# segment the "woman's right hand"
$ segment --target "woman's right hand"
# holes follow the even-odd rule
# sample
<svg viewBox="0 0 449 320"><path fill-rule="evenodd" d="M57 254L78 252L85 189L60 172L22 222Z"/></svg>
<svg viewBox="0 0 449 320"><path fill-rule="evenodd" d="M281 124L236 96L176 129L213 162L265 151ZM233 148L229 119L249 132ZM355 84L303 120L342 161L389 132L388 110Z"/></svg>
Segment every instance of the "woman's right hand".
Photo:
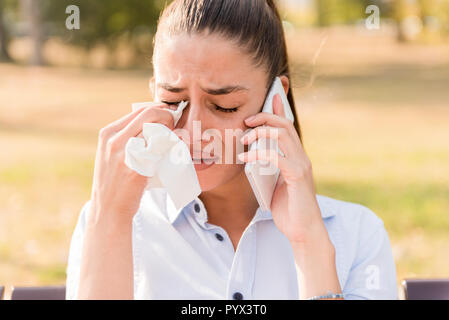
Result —
<svg viewBox="0 0 449 320"><path fill-rule="evenodd" d="M129 138L139 136L145 122L155 122L163 124L173 130L174 118L167 109L167 104L162 104L139 109L108 125L100 130L95 165L90 207L84 234L78 293L78 299L133 299L133 291L132 219L138 210L140 203L148 178L140 175L127 167L124 161L125 157L125 147Z"/></svg>
<svg viewBox="0 0 449 320"><path fill-rule="evenodd" d="M89 222L96 224L103 221L120 223L125 222L131 222L133 217L138 210L140 203L148 178L137 173L127 167L124 161L125 157L125 147L129 138L140 136L143 128L143 123L150 122L155 122L163 124L172 130L174 129L174 120L172 114L165 109L169 108L166 104L162 103L153 106L138 109L126 115L120 119L108 125L100 130L96 155L90 207Z"/></svg>

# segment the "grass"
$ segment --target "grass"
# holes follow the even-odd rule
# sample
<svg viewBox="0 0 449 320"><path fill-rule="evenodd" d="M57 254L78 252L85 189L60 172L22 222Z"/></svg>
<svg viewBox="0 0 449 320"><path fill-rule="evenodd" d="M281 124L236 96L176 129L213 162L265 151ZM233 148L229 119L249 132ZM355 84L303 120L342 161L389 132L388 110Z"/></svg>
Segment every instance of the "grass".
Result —
<svg viewBox="0 0 449 320"><path fill-rule="evenodd" d="M306 30L289 38L294 77L293 82L307 152L312 161L318 193L365 205L381 217L389 234L397 267L398 282L407 277L448 277L449 249L449 92L449 46L397 45L389 33L366 36L357 31L331 31L315 67L310 65L323 33L316 31ZM80 209L90 195L98 129L130 111L130 102L148 100L149 69L121 71L66 68L28 68L24 66L0 64L0 144L4 151L0 155L0 283L8 285L39 285L64 283L69 243ZM312 86L307 85L311 75L315 80ZM375 43L376 51L368 46Z"/></svg>

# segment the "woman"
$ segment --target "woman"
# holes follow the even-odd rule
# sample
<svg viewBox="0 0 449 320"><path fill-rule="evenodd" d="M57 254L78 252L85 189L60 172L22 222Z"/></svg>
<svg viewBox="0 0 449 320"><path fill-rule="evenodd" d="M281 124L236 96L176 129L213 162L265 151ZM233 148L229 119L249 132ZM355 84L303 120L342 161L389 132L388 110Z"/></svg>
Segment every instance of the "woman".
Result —
<svg viewBox="0 0 449 320"><path fill-rule="evenodd" d="M150 82L154 98L161 105L137 110L100 130L91 198L82 209L72 240L67 271L67 298L96 299L397 299L396 272L388 237L381 220L371 211L363 206L316 195L310 162L301 144L301 135L297 114L293 124L285 118L281 100L277 97L273 102L274 115L260 112L269 88L276 76L280 77L291 107L294 111L285 39L279 14L272 0L175 0L163 11L155 38L153 59L154 75ZM147 179L124 166L124 147L129 138L140 135L144 121L161 123L174 130L173 116L166 110L184 100L190 102L176 126L192 133L195 121L200 121L202 130L215 129L224 135L225 129L248 130L241 142L246 146L260 137L267 137L259 126L265 125L279 130L278 144L285 156L256 158L277 163L281 173L273 197L270 210L260 209L244 172L244 163L256 159L254 152L244 152L231 164L194 164L202 193L181 210L176 210L163 188L144 191ZM198 142L202 153L209 142L200 137L198 141L188 141L193 158L193 146ZM233 150L229 143L223 146L223 158Z"/></svg>

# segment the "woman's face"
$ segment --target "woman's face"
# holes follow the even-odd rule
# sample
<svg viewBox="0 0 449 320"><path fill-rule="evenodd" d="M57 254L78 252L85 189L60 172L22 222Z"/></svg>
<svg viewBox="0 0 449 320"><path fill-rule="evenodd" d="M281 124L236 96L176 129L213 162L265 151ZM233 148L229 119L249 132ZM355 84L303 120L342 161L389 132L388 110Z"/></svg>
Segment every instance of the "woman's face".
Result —
<svg viewBox="0 0 449 320"><path fill-rule="evenodd" d="M154 76L150 83L156 101L178 103L183 100L189 102L174 132L183 131L182 138L189 146L202 191L211 190L229 181L242 173L243 163L237 160L236 154L247 150L239 143L239 138L248 128L243 121L248 117L261 111L266 93L267 73L264 68L253 66L250 56L241 51L234 43L219 36L199 34L190 36L186 34L170 37L162 37L157 40L153 58ZM199 162L201 157L205 163Z"/></svg>

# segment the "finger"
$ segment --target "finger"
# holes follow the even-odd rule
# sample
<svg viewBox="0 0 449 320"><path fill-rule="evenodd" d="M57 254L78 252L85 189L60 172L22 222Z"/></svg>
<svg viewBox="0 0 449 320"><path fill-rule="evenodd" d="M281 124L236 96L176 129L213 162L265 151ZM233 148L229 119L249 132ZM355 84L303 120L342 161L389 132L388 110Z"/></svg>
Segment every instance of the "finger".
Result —
<svg viewBox="0 0 449 320"><path fill-rule="evenodd" d="M148 102L134 103L133 102L132 107L133 111L138 109L153 108L159 108L168 107L169 105L165 103L161 102L153 101Z"/></svg>
<svg viewBox="0 0 449 320"><path fill-rule="evenodd" d="M257 150L252 150L238 154L238 160L245 162L252 162L256 161L267 162L278 168L282 171L287 167L287 158L282 157L277 151L268 149L255 149Z"/></svg>
<svg viewBox="0 0 449 320"><path fill-rule="evenodd" d="M291 161L287 158L283 157L277 152L273 150L250 150L252 151L245 152L238 154L238 159L243 162L250 162L259 161L262 165L259 169L259 175L271 175L276 173L276 167L280 170L280 174L283 178L283 182L289 181L294 181L306 177L311 170L310 161L304 161L298 164L299 163ZM265 162L270 164L269 168L261 162Z"/></svg>
<svg viewBox="0 0 449 320"><path fill-rule="evenodd" d="M123 144L127 142L130 137L135 137L142 132L143 124L146 123L159 123L167 126L170 130L174 130L174 120L173 116L169 111L159 108L146 108L124 128L118 132L115 138Z"/></svg>
<svg viewBox="0 0 449 320"><path fill-rule="evenodd" d="M285 156L292 155L297 148L296 144L292 140L286 129L282 128L275 128L267 126L261 126L250 130L249 132L242 136L240 140L242 144L250 144L257 140L262 138L274 140L278 145L280 149L284 154Z"/></svg>
<svg viewBox="0 0 449 320"><path fill-rule="evenodd" d="M273 106L273 113L283 118L286 118L285 112L281 97L279 94L276 94L273 99L273 103L272 108Z"/></svg>
<svg viewBox="0 0 449 320"><path fill-rule="evenodd" d="M159 107L160 108L167 106L165 103L154 103L154 105L149 106L145 107L143 103L140 106L138 102L137 104L133 104L133 111L127 114L121 118L111 123L107 126L111 131L116 132L120 131L122 129L127 125L139 114L144 110L147 108Z"/></svg>
<svg viewBox="0 0 449 320"><path fill-rule="evenodd" d="M260 112L246 119L245 120L245 124L249 127L254 127L264 125L275 127L286 128L292 135L295 130L292 122L286 118L275 114L264 112Z"/></svg>
<svg viewBox="0 0 449 320"><path fill-rule="evenodd" d="M121 118L113 122L106 126L108 128L112 131L117 132L121 130L123 128L139 114L145 109L137 109L127 114Z"/></svg>
<svg viewBox="0 0 449 320"><path fill-rule="evenodd" d="M275 189L277 189L279 185L283 184L285 181L285 179L283 175L281 173L281 176L280 174L276 184Z"/></svg>

